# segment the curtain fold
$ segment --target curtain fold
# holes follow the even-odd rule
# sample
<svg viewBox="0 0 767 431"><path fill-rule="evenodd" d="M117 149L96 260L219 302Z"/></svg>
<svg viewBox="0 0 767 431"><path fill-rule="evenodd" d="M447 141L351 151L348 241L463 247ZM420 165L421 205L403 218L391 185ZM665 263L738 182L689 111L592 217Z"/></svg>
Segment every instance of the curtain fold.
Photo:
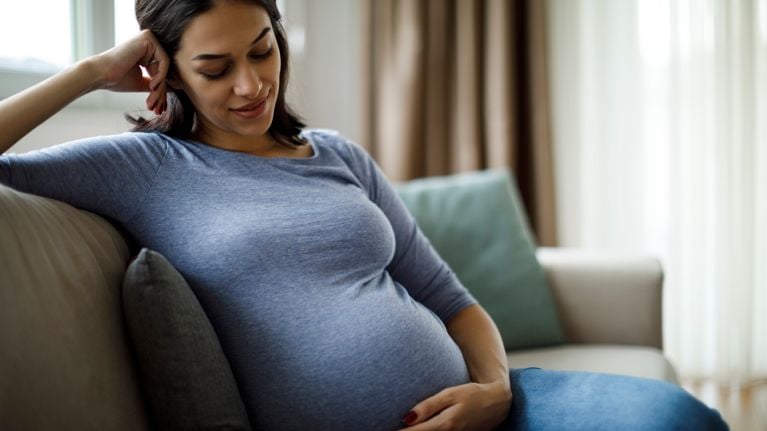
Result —
<svg viewBox="0 0 767 431"><path fill-rule="evenodd" d="M543 2L531 0L368 0L371 33L368 78L367 134L368 148L390 178L395 181L481 169L509 167L514 171L534 231L540 245L556 246L557 238L549 111L548 70L546 56L546 16Z"/></svg>
<svg viewBox="0 0 767 431"><path fill-rule="evenodd" d="M711 379L726 385L744 386L767 378L767 124L767 0L667 0L595 1L549 0L552 73L558 179L561 212L569 217L559 219L562 244L566 246L647 252L662 259L665 273L664 308L664 348L684 380Z"/></svg>

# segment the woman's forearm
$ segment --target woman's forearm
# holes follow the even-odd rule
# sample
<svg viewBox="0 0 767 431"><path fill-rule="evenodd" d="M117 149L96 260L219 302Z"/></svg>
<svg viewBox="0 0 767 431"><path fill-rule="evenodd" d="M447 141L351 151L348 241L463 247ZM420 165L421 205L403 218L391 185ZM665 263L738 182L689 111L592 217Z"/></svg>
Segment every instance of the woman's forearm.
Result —
<svg viewBox="0 0 767 431"><path fill-rule="evenodd" d="M102 53L83 60L34 86L0 102L0 153L4 152L33 129L79 97L95 89L107 89L113 91L150 92L146 101L147 108L159 115L164 109L166 104L166 85L165 80L171 61L153 34L148 30L143 30L129 40ZM150 76L143 77L142 66Z"/></svg>
<svg viewBox="0 0 767 431"><path fill-rule="evenodd" d="M0 101L0 153L4 153L29 132L76 99L90 91L94 86L97 79L97 74L94 66L88 61L82 61L15 95Z"/></svg>
<svg viewBox="0 0 767 431"><path fill-rule="evenodd" d="M462 351L469 370L472 381L479 383L497 383L510 391L507 357L500 334L495 324L487 313L478 303L462 310L451 319L446 325L448 332Z"/></svg>

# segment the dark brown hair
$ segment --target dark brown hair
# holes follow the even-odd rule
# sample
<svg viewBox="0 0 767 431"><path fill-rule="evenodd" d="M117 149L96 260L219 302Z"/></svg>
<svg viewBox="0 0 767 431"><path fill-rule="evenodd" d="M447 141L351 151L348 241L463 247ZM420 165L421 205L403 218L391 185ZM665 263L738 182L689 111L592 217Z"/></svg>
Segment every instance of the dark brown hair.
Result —
<svg viewBox="0 0 767 431"><path fill-rule="evenodd" d="M136 0L135 8L137 20L141 29L148 29L154 34L171 60L170 74L176 74L173 59L179 48L181 38L188 25L197 16L213 8L217 0ZM274 0L236 0L254 4L263 8L269 16L281 57L280 81L278 95L275 105L273 118L269 131L270 135L279 143L290 147L306 144L298 135L305 125L298 115L286 104L285 97L289 71L289 55L286 34L281 22L281 15ZM193 104L183 91L168 87L167 109L160 115L150 119L126 115L127 120L134 125L133 131L147 131L161 132L175 137L184 138L191 137L196 115Z"/></svg>

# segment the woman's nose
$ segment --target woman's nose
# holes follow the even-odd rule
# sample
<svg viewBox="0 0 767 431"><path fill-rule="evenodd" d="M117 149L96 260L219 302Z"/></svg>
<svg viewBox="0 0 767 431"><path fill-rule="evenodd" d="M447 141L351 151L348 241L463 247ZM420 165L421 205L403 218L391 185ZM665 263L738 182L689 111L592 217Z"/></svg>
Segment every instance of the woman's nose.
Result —
<svg viewBox="0 0 767 431"><path fill-rule="evenodd" d="M242 97L257 97L261 90L263 84L255 68L249 67L242 67L237 74L233 90L235 95Z"/></svg>

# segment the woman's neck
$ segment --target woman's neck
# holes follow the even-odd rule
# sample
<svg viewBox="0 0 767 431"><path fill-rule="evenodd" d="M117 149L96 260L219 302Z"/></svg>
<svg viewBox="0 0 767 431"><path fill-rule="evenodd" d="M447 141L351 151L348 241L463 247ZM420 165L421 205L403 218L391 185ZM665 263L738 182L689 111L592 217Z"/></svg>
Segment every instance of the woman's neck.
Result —
<svg viewBox="0 0 767 431"><path fill-rule="evenodd" d="M196 140L205 144L227 150L247 153L259 156L267 156L280 155L284 153L286 149L284 146L280 145L278 141L267 132L260 136L245 136L227 133L212 133L204 127L193 129L193 136Z"/></svg>

